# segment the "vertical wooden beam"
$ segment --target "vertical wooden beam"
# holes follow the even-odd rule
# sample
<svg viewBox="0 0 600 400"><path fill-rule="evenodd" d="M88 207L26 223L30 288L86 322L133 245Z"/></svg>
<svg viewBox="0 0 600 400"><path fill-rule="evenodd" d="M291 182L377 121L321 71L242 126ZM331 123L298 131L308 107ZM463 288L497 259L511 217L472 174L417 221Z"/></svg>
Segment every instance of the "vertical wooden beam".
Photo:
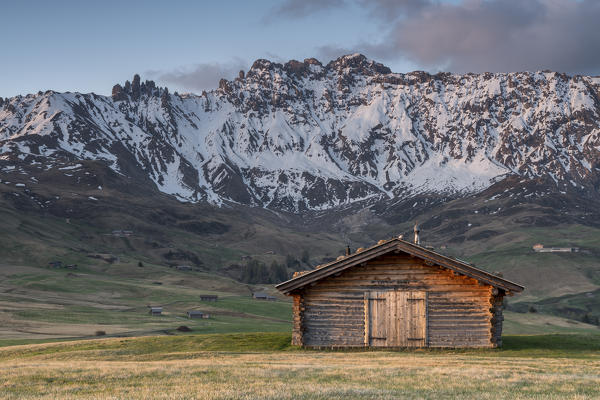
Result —
<svg viewBox="0 0 600 400"><path fill-rule="evenodd" d="M370 324L370 293L365 291L364 296L364 325L365 329L364 338L364 346L368 347L370 344L371 329Z"/></svg>
<svg viewBox="0 0 600 400"><path fill-rule="evenodd" d="M424 345L425 347L429 347L429 325L428 296L428 292L424 292L424 299L425 297L424 304L425 310L424 325L425 323L424 332L425 337L424 340Z"/></svg>
<svg viewBox="0 0 600 400"><path fill-rule="evenodd" d="M304 344L303 329L303 315L304 303L302 294L293 294L293 322L292 341L292 345L301 346Z"/></svg>

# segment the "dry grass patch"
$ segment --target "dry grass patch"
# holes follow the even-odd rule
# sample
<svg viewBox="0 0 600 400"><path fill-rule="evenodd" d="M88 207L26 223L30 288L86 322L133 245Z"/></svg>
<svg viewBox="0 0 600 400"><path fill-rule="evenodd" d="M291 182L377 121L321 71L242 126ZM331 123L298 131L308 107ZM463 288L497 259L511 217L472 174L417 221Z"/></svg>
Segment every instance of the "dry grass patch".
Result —
<svg viewBox="0 0 600 400"><path fill-rule="evenodd" d="M312 399L350 398L365 399L499 399L588 399L600 397L600 342L596 336L582 336L570 338L566 335L530 337L509 337L507 350L421 350L398 352L381 351L367 352L327 352L298 350L289 347L289 334L252 334L202 335L98 340L8 347L0 350L0 399Z"/></svg>
<svg viewBox="0 0 600 400"><path fill-rule="evenodd" d="M502 398L527 399L585 399L600 396L600 363L596 360L571 360L485 357L467 355L398 353L384 352L362 353L320 353L310 352L241 354L207 353L190 360L134 362L110 361L10 361L0 364L0 397L10 399L67 399L71 398L130 399L255 399L354 398L365 399L424 398L428 399L453 398L493 399Z"/></svg>

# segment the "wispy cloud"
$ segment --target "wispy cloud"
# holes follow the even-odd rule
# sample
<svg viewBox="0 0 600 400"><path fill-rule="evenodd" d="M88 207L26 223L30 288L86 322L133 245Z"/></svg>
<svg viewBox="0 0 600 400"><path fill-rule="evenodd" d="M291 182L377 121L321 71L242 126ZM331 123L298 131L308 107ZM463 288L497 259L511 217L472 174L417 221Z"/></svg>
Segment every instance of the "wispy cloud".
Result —
<svg viewBox="0 0 600 400"><path fill-rule="evenodd" d="M350 54L361 51L360 49L334 45L324 45L316 48L316 58L326 63L330 60L336 59L344 55Z"/></svg>
<svg viewBox="0 0 600 400"><path fill-rule="evenodd" d="M265 17L265 21L272 21L280 17L289 18L303 18L317 13L321 13L333 9L345 6L347 0L285 0L279 5L274 7Z"/></svg>
<svg viewBox="0 0 600 400"><path fill-rule="evenodd" d="M194 90L199 91L217 88L220 78L231 79L238 75L239 71L248 69L247 63L241 59L235 59L227 63L201 63L168 71L148 71L148 74L156 79L160 82L164 82L188 90Z"/></svg>
<svg viewBox="0 0 600 400"><path fill-rule="evenodd" d="M355 0L359 5L370 11L371 16L387 22L393 21L399 18L403 18L411 15L433 5L435 1L429 0Z"/></svg>

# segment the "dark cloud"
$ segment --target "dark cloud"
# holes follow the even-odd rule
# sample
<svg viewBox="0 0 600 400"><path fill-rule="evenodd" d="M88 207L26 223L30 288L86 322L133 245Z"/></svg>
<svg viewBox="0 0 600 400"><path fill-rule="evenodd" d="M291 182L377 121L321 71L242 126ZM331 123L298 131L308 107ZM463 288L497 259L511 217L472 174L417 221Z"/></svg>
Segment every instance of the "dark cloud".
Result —
<svg viewBox="0 0 600 400"><path fill-rule="evenodd" d="M433 0L358 0L298 1L288 0L277 9L279 16L295 18L326 11L334 7L352 4L359 6L376 22L381 30L382 41L355 43L351 46L323 45L316 49L319 57L326 59L353 52L361 52L372 58L388 61L409 61L425 69L436 71L441 69L455 72L514 71L548 69L573 73L600 75L600 1L594 0L457 0L453 1Z"/></svg>
<svg viewBox="0 0 600 400"><path fill-rule="evenodd" d="M342 7L346 5L346 0L285 0L283 3L273 8L265 19L268 21L272 21L278 17L293 18L300 18L337 8Z"/></svg>
<svg viewBox="0 0 600 400"><path fill-rule="evenodd" d="M600 62L600 30L597 26L600 16L600 3L590 1L552 0L491 0L487 1L465 1L456 5L440 4L429 6L410 18L397 23L382 44L373 47L382 54L393 57L400 54L428 67L443 65L449 70L458 72L507 71L548 69L577 73L599 72Z"/></svg>
<svg viewBox="0 0 600 400"><path fill-rule="evenodd" d="M398 20L381 43L367 45L367 50L372 56L390 59L407 58L429 69L441 68L456 72L511 71L548 69L572 73L595 74L600 73L600 30L597 25L600 20L600 2L588 0L579 1L569 0L491 0L485 1L465 0L456 4L430 3L415 11L410 17ZM380 14L385 14L385 1L379 1ZM398 10L388 8L390 13Z"/></svg>
<svg viewBox="0 0 600 400"><path fill-rule="evenodd" d="M160 82L168 83L187 90L195 90L199 91L203 90L217 88L220 78L231 79L238 75L239 71L247 69L247 63L240 59L235 59L228 63L205 63L197 64L193 66L180 68L172 71L149 71L148 74L152 76Z"/></svg>

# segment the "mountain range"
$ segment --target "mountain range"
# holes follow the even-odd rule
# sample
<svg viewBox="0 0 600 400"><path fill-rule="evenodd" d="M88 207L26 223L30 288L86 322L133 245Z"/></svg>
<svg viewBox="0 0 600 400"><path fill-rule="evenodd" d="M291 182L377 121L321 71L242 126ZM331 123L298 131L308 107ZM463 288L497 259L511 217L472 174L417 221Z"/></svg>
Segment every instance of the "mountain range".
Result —
<svg viewBox="0 0 600 400"><path fill-rule="evenodd" d="M111 96L47 91L0 100L0 167L6 172L38 165L41 170L57 169L68 175L85 161L100 162L116 173L175 197L182 202L206 202L218 206L238 204L297 213L335 209L356 204L388 203L422 197L457 198L479 193L498 183L513 188L529 181L545 187L534 195L570 193L585 198L597 198L600 166L600 77L573 76L547 71L511 73L462 74L414 72L401 74L360 54L346 55L324 65L314 58L282 64L260 59L233 80L221 80L218 89L197 94L174 93L136 75L131 82L114 86ZM29 169L30 180L40 179Z"/></svg>

